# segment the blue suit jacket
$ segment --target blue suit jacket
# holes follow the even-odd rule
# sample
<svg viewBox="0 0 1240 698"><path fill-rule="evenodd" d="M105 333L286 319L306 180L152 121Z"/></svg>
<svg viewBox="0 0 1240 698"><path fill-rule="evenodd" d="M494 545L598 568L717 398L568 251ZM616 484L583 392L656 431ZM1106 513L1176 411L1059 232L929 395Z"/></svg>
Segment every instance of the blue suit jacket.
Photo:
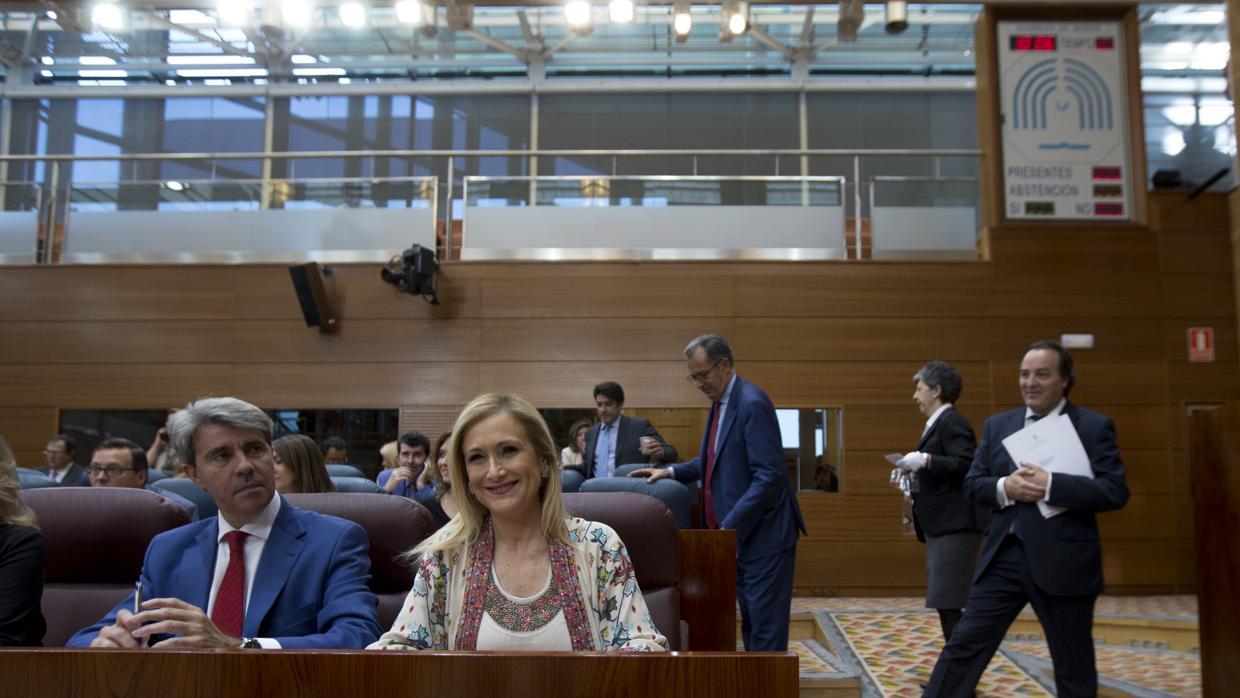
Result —
<svg viewBox="0 0 1240 698"><path fill-rule="evenodd" d="M799 533L805 530L800 510L790 484L778 423L772 403L761 389L737 376L726 411L718 428L716 458L711 484L711 492L720 528L736 530L739 559L745 561L773 554L795 546ZM672 466L677 481L686 482L704 479L709 428L697 458Z"/></svg>
<svg viewBox="0 0 1240 698"><path fill-rule="evenodd" d="M1123 508L1129 497L1112 419L1069 403L1062 410L1072 420L1089 458L1094 478L1056 473L1052 477L1049 504L1068 509L1049 519L1043 517L1035 503L1016 503L999 510L996 489L998 479L1015 471L1016 467L1002 444L1003 439L1024 427L1025 407L987 418L972 465L965 479L965 491L973 500L994 510L974 581L982 576L1014 522L1019 521L1019 531L1027 565L1037 586L1051 595L1098 595L1103 589L1101 551L1095 513Z"/></svg>
<svg viewBox="0 0 1240 698"><path fill-rule="evenodd" d="M243 636L274 638L286 649L362 649L378 637L377 600L367 587L369 576L368 540L359 525L336 518L298 509L283 500L257 568L243 625ZM144 598L174 597L206 610L214 570L218 536L217 516L158 534L149 544L141 574ZM119 609L133 610L132 593L97 623L76 633L66 645L70 647L87 647L101 629L114 623Z"/></svg>

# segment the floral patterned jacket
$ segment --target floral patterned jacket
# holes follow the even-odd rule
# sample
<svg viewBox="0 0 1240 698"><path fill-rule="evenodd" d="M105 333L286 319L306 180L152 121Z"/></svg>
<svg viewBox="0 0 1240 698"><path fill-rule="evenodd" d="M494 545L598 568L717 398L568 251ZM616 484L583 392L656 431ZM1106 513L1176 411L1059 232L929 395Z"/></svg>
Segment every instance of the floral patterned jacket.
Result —
<svg viewBox="0 0 1240 698"><path fill-rule="evenodd" d="M571 517L565 519L570 544L554 543L550 546L553 582L558 588L574 650L595 651L666 651L668 642L655 628L639 587L625 545L613 529L604 524ZM464 548L423 555L418 562L414 583L392 628L367 649L475 649L494 549L494 534L489 519L477 541Z"/></svg>

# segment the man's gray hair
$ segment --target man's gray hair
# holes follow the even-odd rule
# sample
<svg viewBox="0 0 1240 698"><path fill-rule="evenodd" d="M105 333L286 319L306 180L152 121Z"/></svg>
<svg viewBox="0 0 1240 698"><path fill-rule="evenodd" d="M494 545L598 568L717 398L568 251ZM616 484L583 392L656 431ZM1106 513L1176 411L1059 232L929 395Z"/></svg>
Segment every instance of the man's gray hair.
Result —
<svg viewBox="0 0 1240 698"><path fill-rule="evenodd" d="M689 360L698 348L702 348L706 355L706 359L712 364L726 357L730 363L734 364L732 349L725 338L716 334L705 334L694 338L687 344L684 350L684 358Z"/></svg>
<svg viewBox="0 0 1240 698"><path fill-rule="evenodd" d="M254 429L264 433L267 443L271 444L273 433L273 422L261 409L247 402L232 397L204 398L186 405L169 420L169 434L171 447L184 465L196 465L193 438L199 427L210 424L230 426L246 429Z"/></svg>

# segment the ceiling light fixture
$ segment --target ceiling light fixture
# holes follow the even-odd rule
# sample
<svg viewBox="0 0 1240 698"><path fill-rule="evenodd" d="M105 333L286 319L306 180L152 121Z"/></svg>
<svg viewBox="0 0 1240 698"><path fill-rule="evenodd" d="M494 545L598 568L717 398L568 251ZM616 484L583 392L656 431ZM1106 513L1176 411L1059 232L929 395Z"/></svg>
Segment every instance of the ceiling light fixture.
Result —
<svg viewBox="0 0 1240 698"><path fill-rule="evenodd" d="M289 25L295 27L305 27L310 24L312 16L312 9L305 0L285 0L281 5L281 14L284 22Z"/></svg>
<svg viewBox="0 0 1240 698"><path fill-rule="evenodd" d="M221 24L228 26L244 26L249 23L252 6L244 0L219 0L217 7L217 15Z"/></svg>
<svg viewBox="0 0 1240 698"><path fill-rule="evenodd" d="M621 24L630 23L634 20L635 10L634 5L632 0L610 0L608 7L609 13L609 18L612 23Z"/></svg>
<svg viewBox="0 0 1240 698"><path fill-rule="evenodd" d="M122 28L124 23L123 16L120 8L116 5L108 3L95 5L91 11L91 22L98 27L105 29L114 30Z"/></svg>
<svg viewBox="0 0 1240 698"><path fill-rule="evenodd" d="M566 22L573 32L580 35L589 34L592 30L592 6L589 0L566 0L564 7L564 14Z"/></svg>
<svg viewBox="0 0 1240 698"><path fill-rule="evenodd" d="M904 32L909 27L907 2L899 0L887 0L885 7L885 29L888 34L899 34Z"/></svg>
<svg viewBox="0 0 1240 698"><path fill-rule="evenodd" d="M691 14L691 6L689 0L676 0L673 6L673 20L672 24L677 43L686 41L692 28L693 22Z"/></svg>
<svg viewBox="0 0 1240 698"><path fill-rule="evenodd" d="M364 7L358 2L347 2L339 6L338 13L342 24L349 27L360 27L365 25L366 19L366 12Z"/></svg>
<svg viewBox="0 0 1240 698"><path fill-rule="evenodd" d="M720 33L721 37L726 39L743 34L748 30L749 26L747 15L748 11L747 3L736 0L725 0L721 9L721 26Z"/></svg>
<svg viewBox="0 0 1240 698"><path fill-rule="evenodd" d="M839 16L837 24L837 37L839 42L856 42L859 30L865 19L864 0L839 0Z"/></svg>

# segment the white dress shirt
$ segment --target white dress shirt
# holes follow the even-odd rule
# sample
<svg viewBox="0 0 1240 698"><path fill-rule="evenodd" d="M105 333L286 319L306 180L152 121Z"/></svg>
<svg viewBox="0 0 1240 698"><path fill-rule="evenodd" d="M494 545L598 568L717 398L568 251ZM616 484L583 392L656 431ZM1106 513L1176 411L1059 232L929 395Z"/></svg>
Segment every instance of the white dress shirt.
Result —
<svg viewBox="0 0 1240 698"><path fill-rule="evenodd" d="M248 534L245 541L245 589L244 594L245 608L248 610L252 587L262 554L281 506L281 499L278 493L273 493L272 499L260 514L253 520L238 529L227 522L222 515L217 517L217 553L206 613L210 618L219 588L223 580L231 556L229 546L225 539L226 534L235 530L240 530ZM261 647L267 649L280 649L281 646L277 640L270 638L258 638Z"/></svg>

